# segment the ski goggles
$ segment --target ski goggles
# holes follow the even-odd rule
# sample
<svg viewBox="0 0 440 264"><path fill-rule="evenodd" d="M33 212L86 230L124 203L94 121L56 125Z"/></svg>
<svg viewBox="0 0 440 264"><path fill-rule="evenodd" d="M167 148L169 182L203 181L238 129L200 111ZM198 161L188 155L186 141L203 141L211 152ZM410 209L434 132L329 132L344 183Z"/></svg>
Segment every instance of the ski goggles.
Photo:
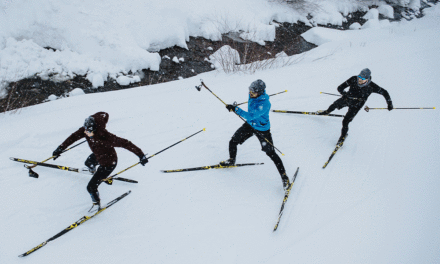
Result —
<svg viewBox="0 0 440 264"><path fill-rule="evenodd" d="M366 80L368 78L365 78L359 75L358 77L359 79Z"/></svg>

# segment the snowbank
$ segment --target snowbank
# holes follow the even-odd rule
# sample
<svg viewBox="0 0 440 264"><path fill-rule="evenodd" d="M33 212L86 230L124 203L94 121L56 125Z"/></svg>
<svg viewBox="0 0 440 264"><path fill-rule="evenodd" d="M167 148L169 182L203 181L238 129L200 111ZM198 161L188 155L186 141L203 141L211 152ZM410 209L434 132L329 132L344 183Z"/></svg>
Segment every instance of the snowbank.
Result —
<svg viewBox="0 0 440 264"><path fill-rule="evenodd" d="M301 35L305 40L318 46L328 42L339 41L344 40L347 38L346 33L345 31L337 30L321 27L316 27L309 30Z"/></svg>

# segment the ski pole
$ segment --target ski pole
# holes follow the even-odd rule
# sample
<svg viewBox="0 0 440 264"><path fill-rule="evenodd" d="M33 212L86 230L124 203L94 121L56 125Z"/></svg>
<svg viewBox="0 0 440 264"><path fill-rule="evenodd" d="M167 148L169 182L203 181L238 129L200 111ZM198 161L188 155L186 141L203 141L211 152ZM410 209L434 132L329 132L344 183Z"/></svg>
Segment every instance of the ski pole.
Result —
<svg viewBox="0 0 440 264"><path fill-rule="evenodd" d="M370 108L367 106L365 106L364 110L367 112L369 112L369 110L382 110L387 109L388 111L388 108ZM428 107L426 108L392 108L395 109L435 109L435 107Z"/></svg>
<svg viewBox="0 0 440 264"><path fill-rule="evenodd" d="M85 173L81 172L81 170L77 168L75 168L64 166L52 164L38 162L22 159L13 158L11 157L10 159L17 162L28 163L37 165L45 167L63 170L73 172L90 175L90 173ZM139 183L136 181L119 177L117 180L134 183Z"/></svg>
<svg viewBox="0 0 440 264"><path fill-rule="evenodd" d="M324 92L320 92L321 94L325 94L329 95L338 96L340 97L341 95L329 93Z"/></svg>
<svg viewBox="0 0 440 264"><path fill-rule="evenodd" d="M102 180L100 181L106 182L106 183L111 185L113 181L113 179L118 179L121 177L114 177L140 164L140 162L137 162L137 163L117 173ZM148 157L147 159L149 159L172 147L192 137L201 132L206 131L205 127L204 129L201 130L183 139L164 149Z"/></svg>
<svg viewBox="0 0 440 264"><path fill-rule="evenodd" d="M224 105L228 105L227 104L211 91L204 83L202 79L201 80L201 84L199 86L195 86L195 87L198 91L202 91L201 90L202 85L204 87L220 100ZM279 152L284 156L285 154L283 153L270 142L270 141L263 137L267 143L269 143L273 148ZM234 112L240 119L246 123L246 120L235 112ZM260 135L262 135L258 133L258 131L251 126L255 133Z"/></svg>
<svg viewBox="0 0 440 264"><path fill-rule="evenodd" d="M39 165L37 164L35 164L30 166L24 165L28 170L29 168L29 176L32 177L37 178L40 176L37 173L32 170L32 168L34 168ZM86 142L86 140L84 140L84 141L77 144L63 151L62 153L66 152ZM50 160L51 159L56 157L57 156L53 156L49 158L48 158L40 163L43 163Z"/></svg>
<svg viewBox="0 0 440 264"><path fill-rule="evenodd" d="M365 101L364 99L360 98L352 97L348 97L347 95L347 98L355 100L364 101ZM322 94L326 94L335 96L342 97L342 95L334 94L330 93L320 92Z"/></svg>
<svg viewBox="0 0 440 264"><path fill-rule="evenodd" d="M279 110L272 110L272 112L287 113L299 114L310 115L318 115L318 113L316 112L307 112L295 111ZM343 115L332 114L328 114L326 115L321 115L323 116L340 117L346 117Z"/></svg>
<svg viewBox="0 0 440 264"><path fill-rule="evenodd" d="M269 96L269 97L272 96L283 93L287 92L289 90L286 90L284 91L270 95ZM238 106L246 103L248 102L244 102L244 103L237 104L236 106Z"/></svg>

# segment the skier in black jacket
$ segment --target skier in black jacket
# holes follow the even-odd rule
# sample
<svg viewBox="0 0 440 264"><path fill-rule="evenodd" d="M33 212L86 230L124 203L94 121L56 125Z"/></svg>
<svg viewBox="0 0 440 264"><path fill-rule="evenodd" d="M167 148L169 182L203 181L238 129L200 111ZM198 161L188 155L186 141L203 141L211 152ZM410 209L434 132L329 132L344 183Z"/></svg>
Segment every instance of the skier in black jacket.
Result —
<svg viewBox="0 0 440 264"><path fill-rule="evenodd" d="M371 72L367 67L360 72L359 76L353 76L343 83L337 88L342 97L330 105L328 109L319 113L318 115L327 115L337 108L338 110L348 106L349 108L342 122L342 126L341 135L337 143L340 144L344 141L348 131L348 125L362 108L369 96L373 93L381 94L387 101L389 112L394 108L389 94L387 91L371 81ZM346 87L350 87L348 91L344 91Z"/></svg>

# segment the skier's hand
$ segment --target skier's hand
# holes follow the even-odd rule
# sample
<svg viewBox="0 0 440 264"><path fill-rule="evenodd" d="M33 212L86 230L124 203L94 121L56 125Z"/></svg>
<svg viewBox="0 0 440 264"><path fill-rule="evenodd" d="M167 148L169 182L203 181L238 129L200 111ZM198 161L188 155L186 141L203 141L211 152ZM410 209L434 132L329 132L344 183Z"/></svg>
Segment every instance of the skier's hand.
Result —
<svg viewBox="0 0 440 264"><path fill-rule="evenodd" d="M342 92L341 95L343 99L347 100L348 98L347 93L346 92Z"/></svg>
<svg viewBox="0 0 440 264"><path fill-rule="evenodd" d="M144 166L145 166L146 163L148 163L148 157L147 159L146 155L142 155L144 156L140 157L140 164Z"/></svg>
<svg viewBox="0 0 440 264"><path fill-rule="evenodd" d="M62 147L60 146L54 151L52 156L54 156L53 160L56 160L60 155L63 151Z"/></svg>
<svg viewBox="0 0 440 264"><path fill-rule="evenodd" d="M227 108L229 112L235 112L235 110L236 106L228 104L227 106L226 104L226 108Z"/></svg>
<svg viewBox="0 0 440 264"><path fill-rule="evenodd" d="M389 111L393 110L393 106L392 101L388 101L388 109Z"/></svg>

